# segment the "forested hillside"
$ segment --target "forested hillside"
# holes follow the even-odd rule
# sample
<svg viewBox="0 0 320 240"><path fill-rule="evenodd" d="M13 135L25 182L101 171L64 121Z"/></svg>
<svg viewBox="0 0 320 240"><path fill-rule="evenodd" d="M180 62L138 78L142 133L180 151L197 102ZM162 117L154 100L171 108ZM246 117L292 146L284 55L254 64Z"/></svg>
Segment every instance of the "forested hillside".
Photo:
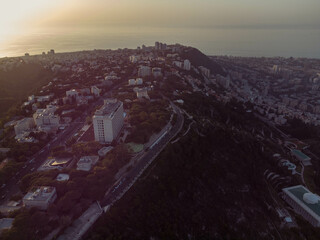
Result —
<svg viewBox="0 0 320 240"><path fill-rule="evenodd" d="M183 98L185 102L184 106L188 112L193 114L195 123L188 134L175 143L170 144L133 188L102 217L86 238L90 240L107 239L273 239L279 239L279 231L284 239L296 239L297 229L279 229L281 222L275 211L271 211L271 206L275 207L263 174L266 169L277 169L276 163L272 157L273 151L279 147L267 140L263 141L258 141L252 129L268 131L265 127L249 113L245 112L241 105L234 103L224 105L216 103L200 95L187 95ZM301 234L311 239L319 234L307 227L300 229Z"/></svg>
<svg viewBox="0 0 320 240"><path fill-rule="evenodd" d="M52 79L52 74L50 70L44 69L41 65L32 63L26 63L22 62L9 70L5 71L0 69L0 117L3 117L8 109L14 105L25 99L28 95L32 94L35 90L43 85Z"/></svg>

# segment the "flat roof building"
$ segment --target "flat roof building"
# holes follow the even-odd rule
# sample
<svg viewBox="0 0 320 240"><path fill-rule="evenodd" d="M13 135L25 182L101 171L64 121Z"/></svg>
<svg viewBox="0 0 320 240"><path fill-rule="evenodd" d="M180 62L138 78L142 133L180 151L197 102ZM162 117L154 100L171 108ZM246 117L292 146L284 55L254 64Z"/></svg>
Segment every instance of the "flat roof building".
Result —
<svg viewBox="0 0 320 240"><path fill-rule="evenodd" d="M315 227L320 227L320 198L318 195L314 194L308 190L308 189L301 185L296 185L298 186L294 186L282 189L282 191L284 194L284 198L287 203L299 214L307 221Z"/></svg>
<svg viewBox="0 0 320 240"><path fill-rule="evenodd" d="M44 171L56 169L61 170L65 168L70 167L71 164L72 166L72 158L70 157L68 158L48 158L38 169L38 171Z"/></svg>
<svg viewBox="0 0 320 240"><path fill-rule="evenodd" d="M0 220L0 232L1 234L3 230L7 230L11 228L14 220L14 218L3 218L1 219Z"/></svg>
<svg viewBox="0 0 320 240"><path fill-rule="evenodd" d="M109 147L105 147L101 148L98 152L98 154L100 157L104 157L107 153L113 149L113 147L111 146L107 146Z"/></svg>
<svg viewBox="0 0 320 240"><path fill-rule="evenodd" d="M58 181L68 181L70 177L69 174L65 174L62 173L58 174L58 175L56 179Z"/></svg>
<svg viewBox="0 0 320 240"><path fill-rule="evenodd" d="M46 210L50 204L54 202L57 196L55 187L47 186L42 186L29 191L23 198L23 204L27 207L34 207L38 208L42 210Z"/></svg>
<svg viewBox="0 0 320 240"><path fill-rule="evenodd" d="M85 157L81 157L77 164L77 170L88 171L90 171L93 165L94 166L96 164L99 159L99 156L83 156Z"/></svg>
<svg viewBox="0 0 320 240"><path fill-rule="evenodd" d="M138 75L139 77L143 77L150 76L151 74L151 67L147 66L140 66L138 70Z"/></svg>
<svg viewBox="0 0 320 240"><path fill-rule="evenodd" d="M294 149L292 150L291 151L292 155L296 157L298 160L302 162L304 166L308 166L312 165L311 162L311 158L299 150L295 149Z"/></svg>
<svg viewBox="0 0 320 240"><path fill-rule="evenodd" d="M123 113L123 103L115 99L110 100L105 100L105 103L102 108L96 111L93 117L93 121L95 141L111 143L118 136L123 125L124 120Z"/></svg>
<svg viewBox="0 0 320 240"><path fill-rule="evenodd" d="M26 131L28 131L35 127L35 123L33 118L24 118L19 121L18 121L14 127L14 129L16 136L25 132Z"/></svg>
<svg viewBox="0 0 320 240"><path fill-rule="evenodd" d="M37 127L48 126L52 126L57 127L59 126L60 118L59 116L53 114L55 108L50 105L48 105L46 109L37 109L37 111L33 114L33 118L35 123Z"/></svg>

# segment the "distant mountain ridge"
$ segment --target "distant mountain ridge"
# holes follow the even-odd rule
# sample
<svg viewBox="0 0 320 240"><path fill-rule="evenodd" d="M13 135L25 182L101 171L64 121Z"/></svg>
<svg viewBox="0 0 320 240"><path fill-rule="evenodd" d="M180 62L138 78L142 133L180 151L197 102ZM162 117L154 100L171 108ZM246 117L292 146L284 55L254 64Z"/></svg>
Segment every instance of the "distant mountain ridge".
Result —
<svg viewBox="0 0 320 240"><path fill-rule="evenodd" d="M192 65L197 66L203 66L209 69L210 69L211 73L214 74L219 74L223 76L226 76L226 73L220 65L213 60L212 60L207 56L197 49L192 47L189 47L181 53L181 56L186 59L189 59Z"/></svg>

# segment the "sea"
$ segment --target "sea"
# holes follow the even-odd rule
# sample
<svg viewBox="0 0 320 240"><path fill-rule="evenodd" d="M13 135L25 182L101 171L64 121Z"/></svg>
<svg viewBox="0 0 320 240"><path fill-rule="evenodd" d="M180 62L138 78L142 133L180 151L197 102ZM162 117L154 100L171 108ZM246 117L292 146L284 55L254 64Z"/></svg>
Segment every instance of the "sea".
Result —
<svg viewBox="0 0 320 240"><path fill-rule="evenodd" d="M197 48L208 55L227 55L249 57L291 57L320 58L320 29L300 29L244 28L167 28L120 27L122 28L76 29L43 29L11 37L0 42L0 57L8 57L21 56L26 53L33 54L39 54L53 49L57 52L66 52L86 50L103 49L135 48L143 44L147 46L154 45L155 41L171 44L179 43L188 46L192 46Z"/></svg>

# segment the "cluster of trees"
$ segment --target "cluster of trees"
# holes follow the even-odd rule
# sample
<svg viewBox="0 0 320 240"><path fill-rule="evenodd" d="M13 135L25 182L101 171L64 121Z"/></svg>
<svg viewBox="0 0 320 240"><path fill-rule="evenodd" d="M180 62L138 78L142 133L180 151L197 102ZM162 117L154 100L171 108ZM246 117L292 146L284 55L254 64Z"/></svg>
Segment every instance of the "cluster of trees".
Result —
<svg viewBox="0 0 320 240"><path fill-rule="evenodd" d="M0 117L4 117L8 114L7 112L13 105L18 104L23 100L30 94L47 82L49 82L53 75L51 71L42 67L41 65L34 63L27 63L21 62L8 71L0 70Z"/></svg>
<svg viewBox="0 0 320 240"><path fill-rule="evenodd" d="M93 141L89 142L85 142L76 143L73 145L72 146L72 153L74 156L78 156L78 157L86 155L97 155L98 150L101 149L102 145L99 142Z"/></svg>
<svg viewBox="0 0 320 240"><path fill-rule="evenodd" d="M169 76L165 79L160 88L161 90L166 96L171 97L172 97L172 93L176 90L182 91L185 90L192 90L190 85L188 84L183 84L183 81L182 83L181 78L175 75L170 75L172 76Z"/></svg>
<svg viewBox="0 0 320 240"><path fill-rule="evenodd" d="M27 159L27 157L30 157L37 152L42 148L43 148L48 140L46 137L46 140L43 140L36 143L19 143L14 139L10 139L7 145L6 143L4 146L10 148L10 150L7 154L8 158L12 158L19 162L25 162Z"/></svg>
<svg viewBox="0 0 320 240"><path fill-rule="evenodd" d="M0 184L6 183L10 178L14 176L17 171L19 171L26 161L28 157L30 157L40 150L45 145L48 140L47 135L43 133L30 133L30 135L40 140L38 143L20 143L16 142L16 140L12 138L8 138L2 143L3 147L11 148L9 152L1 155L0 162L1 162L6 158L8 158L8 162L4 164L3 168L0 169Z"/></svg>
<svg viewBox="0 0 320 240"><path fill-rule="evenodd" d="M12 240L33 239L42 239L47 233L51 231L59 225L58 218L53 221L49 221L49 216L46 212L40 211L34 208L30 210L24 209L20 210L14 213L12 217L15 217L12 228L9 230L4 230L0 237L1 240Z"/></svg>
<svg viewBox="0 0 320 240"><path fill-rule="evenodd" d="M132 131L125 141L129 142L142 143L146 143L149 139L151 135L160 131L168 122L170 117L170 113L167 109L169 104L163 100L161 101L153 102L149 102L149 101L133 103L129 111L129 121L132 127L133 127Z"/></svg>
<svg viewBox="0 0 320 240"><path fill-rule="evenodd" d="M14 176L15 174L24 164L20 162L18 162L14 160L9 160L0 170L0 183L1 185L7 182L10 178Z"/></svg>
<svg viewBox="0 0 320 240"><path fill-rule="evenodd" d="M52 157L59 158L66 158L73 157L73 154L71 152L67 151L66 150L64 146L57 146L52 148L51 153Z"/></svg>
<svg viewBox="0 0 320 240"><path fill-rule="evenodd" d="M118 172L117 171L127 163L128 163L131 157L131 152L127 145L125 144L119 144L121 145L117 145L103 160L101 165L110 171L114 174Z"/></svg>
<svg viewBox="0 0 320 240"><path fill-rule="evenodd" d="M181 139L177 144L169 146L160 156L155 167L147 179L139 183L117 203L111 209L97 224L93 231L89 234L88 239L104 239L108 237L116 239L147 239L151 237L158 239L187 239L189 234L194 239L211 239L218 236L226 237L228 233L231 239L244 238L241 234L246 233L249 239L258 239L258 229L264 231L267 225L265 214L269 214L266 208L261 207L267 198L261 170L265 167L258 143L249 141L238 146L229 133L224 131L215 131L207 128L207 137L201 137L194 132ZM243 213L247 221L237 226L240 232L235 232L232 221ZM249 185L250 192L244 195L236 191L245 185ZM233 217L227 215L232 211ZM247 155L251 150L252 156ZM240 210L238 206L245 206ZM252 215L252 210L256 213Z"/></svg>
<svg viewBox="0 0 320 240"><path fill-rule="evenodd" d="M293 137L303 140L306 139L315 139L320 140L320 128L311 124L307 124L302 121L302 120L295 118L293 119L289 119L286 125L280 126L279 128L285 132Z"/></svg>

